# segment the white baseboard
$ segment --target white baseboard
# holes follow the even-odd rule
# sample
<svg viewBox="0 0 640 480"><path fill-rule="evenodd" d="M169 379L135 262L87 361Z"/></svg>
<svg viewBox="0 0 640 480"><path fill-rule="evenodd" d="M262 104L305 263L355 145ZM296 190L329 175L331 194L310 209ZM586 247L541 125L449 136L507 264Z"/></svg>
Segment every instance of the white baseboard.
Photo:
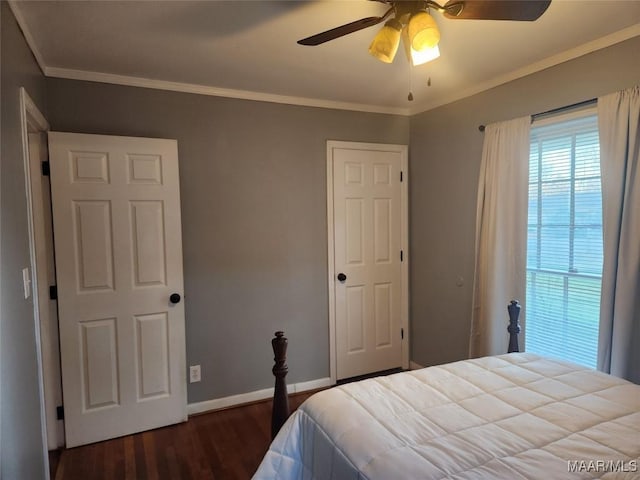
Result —
<svg viewBox="0 0 640 480"><path fill-rule="evenodd" d="M289 393L299 393L315 389L326 388L333 385L329 377L321 378L304 382L300 382L287 387Z"/></svg>
<svg viewBox="0 0 640 480"><path fill-rule="evenodd" d="M425 367L411 360L409 366L410 370L415 370L425 368Z"/></svg>
<svg viewBox="0 0 640 480"><path fill-rule="evenodd" d="M197 414L221 409L252 402L272 398L274 392L274 388L268 388L255 391L189 404L187 406L187 411L188 415ZM311 390L328 387L332 385L331 378L328 377L287 385L287 390L289 394L298 393Z"/></svg>

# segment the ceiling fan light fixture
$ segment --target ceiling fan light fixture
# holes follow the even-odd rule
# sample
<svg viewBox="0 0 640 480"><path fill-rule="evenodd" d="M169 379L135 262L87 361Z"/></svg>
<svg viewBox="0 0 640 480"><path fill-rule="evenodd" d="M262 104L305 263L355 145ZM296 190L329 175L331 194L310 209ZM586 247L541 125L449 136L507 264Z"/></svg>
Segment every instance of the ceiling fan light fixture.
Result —
<svg viewBox="0 0 640 480"><path fill-rule="evenodd" d="M406 56L409 62L413 66L418 66L436 59L440 56L440 51L438 46L430 48L426 48L420 51L418 51L412 48L407 29L405 28L402 33L402 40Z"/></svg>
<svg viewBox="0 0 640 480"><path fill-rule="evenodd" d="M426 48L420 51L414 50L412 47L411 52L411 57L412 65L415 66L421 65L433 60L437 59L440 55L440 51L437 45L431 48Z"/></svg>
<svg viewBox="0 0 640 480"><path fill-rule="evenodd" d="M413 14L410 19L408 25L408 34L411 42L411 46L414 50L419 51L436 47L438 45L440 38L440 33L437 24L432 16L425 11L420 11Z"/></svg>
<svg viewBox="0 0 640 480"><path fill-rule="evenodd" d="M392 63L398 49L402 29L402 25L397 19L390 19L377 34L374 38L369 48L369 53L379 60L385 63Z"/></svg>

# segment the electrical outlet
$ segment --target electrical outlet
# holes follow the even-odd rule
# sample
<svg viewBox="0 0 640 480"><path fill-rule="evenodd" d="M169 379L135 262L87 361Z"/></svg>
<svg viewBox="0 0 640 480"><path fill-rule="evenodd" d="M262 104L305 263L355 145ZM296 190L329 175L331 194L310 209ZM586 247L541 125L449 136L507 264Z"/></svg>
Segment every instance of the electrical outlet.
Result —
<svg viewBox="0 0 640 480"><path fill-rule="evenodd" d="M199 365L193 365L195 366L190 366L190 383L200 382L201 380L201 366Z"/></svg>

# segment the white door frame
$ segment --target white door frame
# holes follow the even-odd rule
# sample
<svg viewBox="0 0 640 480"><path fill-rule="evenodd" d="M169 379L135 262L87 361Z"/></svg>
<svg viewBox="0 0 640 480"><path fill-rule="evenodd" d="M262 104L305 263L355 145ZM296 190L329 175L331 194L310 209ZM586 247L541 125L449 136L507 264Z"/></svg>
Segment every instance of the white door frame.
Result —
<svg viewBox="0 0 640 480"><path fill-rule="evenodd" d="M27 207L31 278L31 291L34 314L34 323L38 372L42 443L44 466L43 479L50 480L49 469L47 433L47 417L45 409L43 365L41 344L43 340L41 336L40 321L40 313L37 280L38 265L36 261L36 253L34 229L34 210L31 191L30 157L29 152L29 130L37 132L45 132L49 130L49 124L36 105L23 87L20 87L20 104L24 170Z"/></svg>
<svg viewBox="0 0 640 480"><path fill-rule="evenodd" d="M334 171L333 164L333 148L348 149L386 151L399 153L401 157L402 182L401 187L401 248L403 252L403 260L401 264L401 327L405 333L401 342L402 358L402 369L409 369L409 327L408 323L409 313L409 277L408 218L408 145L351 142L327 140L327 220L328 242L328 290L329 312L329 351L331 384L335 384L337 380L336 318L335 311L335 260L333 178Z"/></svg>

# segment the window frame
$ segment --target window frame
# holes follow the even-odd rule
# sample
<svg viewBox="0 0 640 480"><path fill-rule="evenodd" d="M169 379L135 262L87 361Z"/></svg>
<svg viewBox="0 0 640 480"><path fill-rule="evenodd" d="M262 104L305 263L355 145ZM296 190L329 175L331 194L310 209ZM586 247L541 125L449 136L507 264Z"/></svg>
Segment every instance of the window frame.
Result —
<svg viewBox="0 0 640 480"><path fill-rule="evenodd" d="M575 266L576 194L576 135L574 134L571 139L570 166L569 177L560 179L543 179L542 171L543 153L541 146L544 139L539 139L536 156L538 177L536 184L537 189L536 194L537 209L536 214L536 237L535 268L529 266L529 252L527 252L525 264L527 283L525 292L529 293L529 276L533 276L533 284L532 289L536 289L535 280L536 274L547 274L562 277L562 292L560 296L564 305L561 317L563 321L563 329L567 335L571 329L568 314L571 278L585 278L602 281L602 271L599 275L585 272L579 273ZM544 227L542 201L544 184L568 183L570 193L569 204L569 221L567 226L569 238L567 271L546 268L542 268L542 239ZM593 104L567 112L546 116L532 121L532 129L571 121L586 117L598 115L597 104ZM579 181L601 179L601 175L592 175L579 178ZM530 189L533 185L530 180L527 185L528 193L528 204L532 198ZM527 350L526 333L527 329L525 324L523 342L526 352ZM580 227L590 226L602 228L602 220L600 224L584 225L580 223ZM529 223L529 215L527 215L527 230L531 227ZM530 149L534 142L533 134L530 140ZM526 319L531 321L531 315Z"/></svg>

